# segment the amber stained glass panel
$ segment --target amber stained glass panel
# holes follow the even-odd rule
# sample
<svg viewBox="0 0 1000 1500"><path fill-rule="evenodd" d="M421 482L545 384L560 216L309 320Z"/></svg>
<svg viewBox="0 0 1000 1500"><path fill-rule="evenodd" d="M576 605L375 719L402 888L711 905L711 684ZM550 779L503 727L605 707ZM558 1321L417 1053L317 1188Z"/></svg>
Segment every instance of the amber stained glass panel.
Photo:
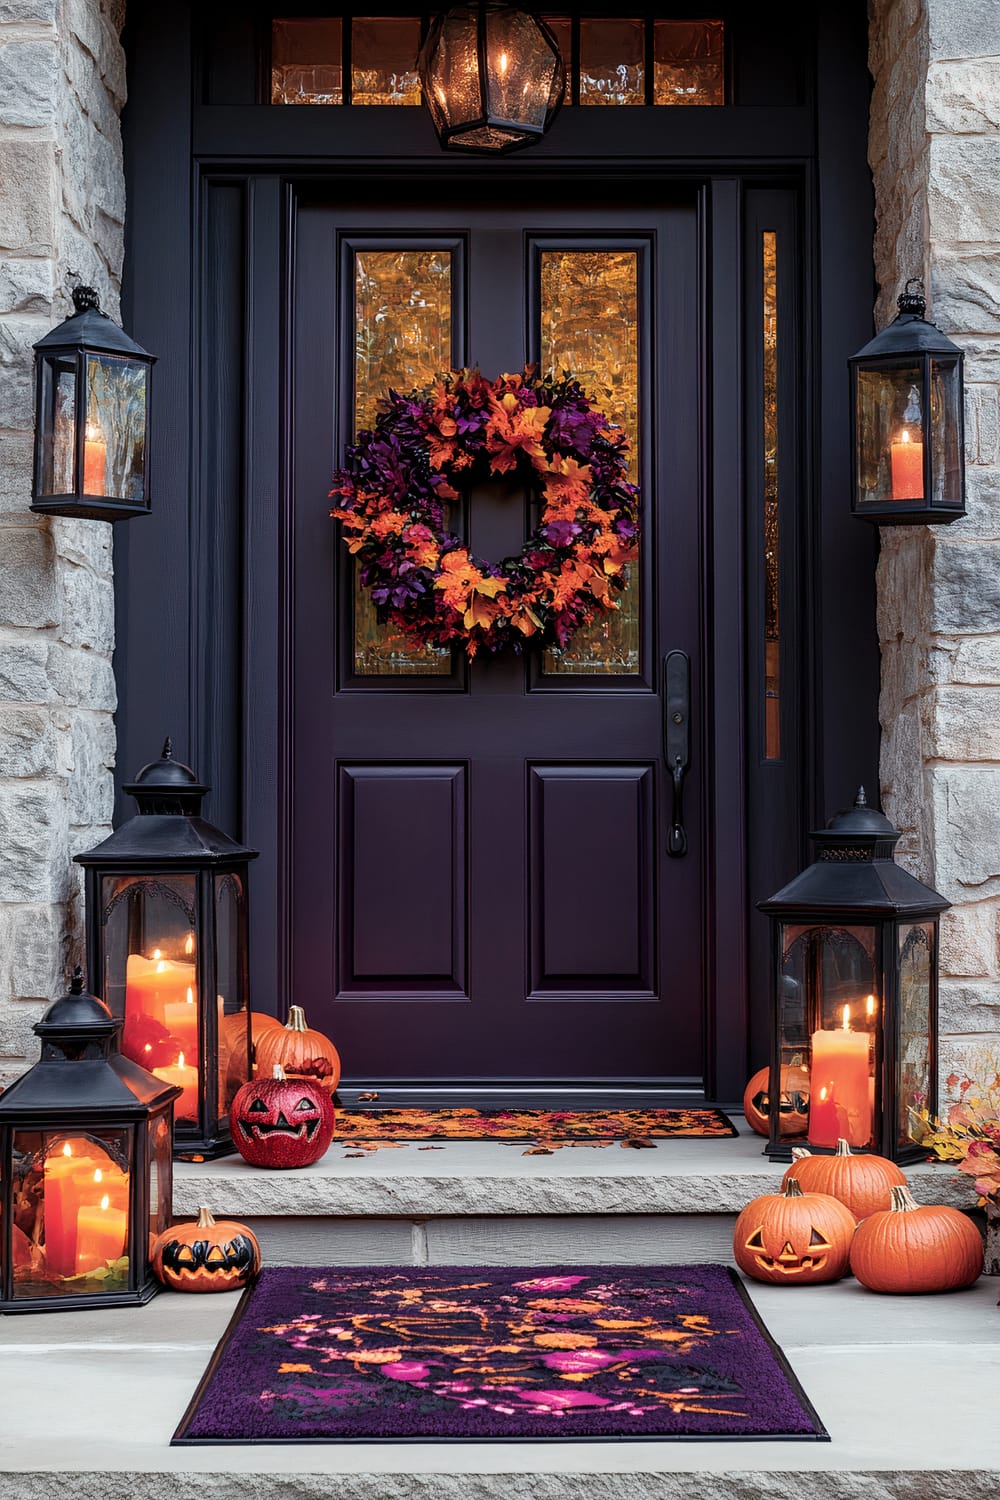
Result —
<svg viewBox="0 0 1000 1500"><path fill-rule="evenodd" d="M654 23L653 104L661 106L724 105L724 28L722 20L658 20Z"/></svg>
<svg viewBox="0 0 1000 1500"><path fill-rule="evenodd" d="M280 18L272 21L271 78L271 104L339 104L343 103L342 23L339 18L310 19Z"/></svg>
<svg viewBox="0 0 1000 1500"><path fill-rule="evenodd" d="M630 473L634 480L639 470L639 371L638 254L635 250L578 249L546 250L541 255L541 368L572 371L612 420L626 432L631 445ZM634 564L628 588L620 595L620 609L578 632L566 649L546 651L544 669L548 673L583 675L639 673L640 608L638 567Z"/></svg>
<svg viewBox="0 0 1000 1500"><path fill-rule="evenodd" d="M362 106L385 105L411 106L421 104L421 90L416 68L416 60L420 45L420 22L418 17L357 17L351 24L352 51L351 98L353 104Z"/></svg>
<svg viewBox="0 0 1000 1500"><path fill-rule="evenodd" d="M403 391L424 387L451 364L452 261L450 252L440 248L358 250L355 255L355 422L357 430L373 426L381 399L389 387ZM360 675L449 675L452 658L449 651L415 647L388 626L380 625L368 592L355 584L353 668Z"/></svg>
<svg viewBox="0 0 1000 1500"><path fill-rule="evenodd" d="M765 760L779 759L781 754L780 673L780 595L777 341L777 237L774 231L765 231L762 237L763 295L762 316L763 364L763 450L765 682Z"/></svg>

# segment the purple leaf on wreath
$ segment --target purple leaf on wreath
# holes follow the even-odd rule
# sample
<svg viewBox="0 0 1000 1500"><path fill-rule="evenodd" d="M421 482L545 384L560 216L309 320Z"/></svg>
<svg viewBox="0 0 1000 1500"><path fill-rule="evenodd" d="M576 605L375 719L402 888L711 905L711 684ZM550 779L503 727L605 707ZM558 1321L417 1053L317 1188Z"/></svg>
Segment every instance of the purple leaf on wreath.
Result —
<svg viewBox="0 0 1000 1500"><path fill-rule="evenodd" d="M564 520L550 522L541 532L549 542L556 548L565 548L571 545L574 539L581 534L581 528L578 523Z"/></svg>

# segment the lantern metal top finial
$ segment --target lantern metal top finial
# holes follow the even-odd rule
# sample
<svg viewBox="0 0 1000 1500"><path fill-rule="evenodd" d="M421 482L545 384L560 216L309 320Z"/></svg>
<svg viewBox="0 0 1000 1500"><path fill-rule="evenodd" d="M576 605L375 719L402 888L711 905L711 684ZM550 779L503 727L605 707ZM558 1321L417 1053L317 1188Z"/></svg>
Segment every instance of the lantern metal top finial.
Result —
<svg viewBox="0 0 1000 1500"><path fill-rule="evenodd" d="M71 298L77 314L92 311L99 313L103 316L109 316L101 311L99 295L94 287L82 284L71 288Z"/></svg>
<svg viewBox="0 0 1000 1500"><path fill-rule="evenodd" d="M868 806L865 788L862 784L858 789L855 800L854 806L857 808Z"/></svg>
<svg viewBox="0 0 1000 1500"><path fill-rule="evenodd" d="M924 294L924 284L921 278L917 277L907 279L904 290L897 299L897 306L900 314L924 318L926 307L926 300Z"/></svg>
<svg viewBox="0 0 1000 1500"><path fill-rule="evenodd" d="M137 774L134 781L125 785L124 790L137 799L140 814L185 813L197 816L200 812L202 799L211 788L201 782L193 768L175 759L173 755L172 739L168 736L165 740L160 758L143 766Z"/></svg>

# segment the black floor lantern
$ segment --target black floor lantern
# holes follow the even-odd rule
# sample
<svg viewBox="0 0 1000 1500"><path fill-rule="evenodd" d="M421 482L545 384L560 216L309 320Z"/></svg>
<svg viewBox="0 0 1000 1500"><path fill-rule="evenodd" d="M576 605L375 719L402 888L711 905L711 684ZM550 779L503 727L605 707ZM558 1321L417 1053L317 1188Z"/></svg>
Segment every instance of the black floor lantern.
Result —
<svg viewBox="0 0 1000 1500"><path fill-rule="evenodd" d="M72 291L75 313L36 343L36 395L34 476L31 510L43 514L116 521L150 512L149 471L149 376L155 359L100 309L98 295L91 287L79 286Z"/></svg>
<svg viewBox="0 0 1000 1500"><path fill-rule="evenodd" d="M793 1146L831 1152L842 1138L855 1150L871 1150L896 1161L918 1160L927 1153L910 1134L916 1110L937 1110L938 919L950 903L895 864L894 851L900 835L884 815L868 805L862 788L852 809L837 814L823 830L814 834L816 861L759 908L771 918L774 957L769 1097L799 1099L798 1112L770 1111L771 1132L767 1152L774 1160L790 1160Z"/></svg>
<svg viewBox="0 0 1000 1500"><path fill-rule="evenodd" d="M70 993L54 1002L34 1029L42 1043L40 1060L0 1095L0 1312L11 1313L142 1304L158 1290L150 1265L150 1242L170 1224L172 1171L171 1140L172 1106L180 1091L120 1055L116 1039L121 1027L101 1000L83 990L83 970L76 969Z"/></svg>
<svg viewBox="0 0 1000 1500"><path fill-rule="evenodd" d="M857 517L880 524L947 523L965 515L963 351L924 318L926 306L920 281L912 278L898 301L899 313L892 323L850 359L853 470L852 481L852 511Z"/></svg>
<svg viewBox="0 0 1000 1500"><path fill-rule="evenodd" d="M565 69L556 39L543 21L510 4L480 2L456 5L433 21L417 61L424 99L443 148L490 154L503 154L534 144L552 125L564 99Z"/></svg>
<svg viewBox="0 0 1000 1500"><path fill-rule="evenodd" d="M135 797L140 811L99 846L75 857L85 868L89 982L123 1024L122 1053L182 1090L175 1109L175 1154L186 1158L213 1157L233 1152L228 1116L233 1096L250 1075L247 879L249 861L258 856L200 817L202 801L208 790L191 768L174 760L169 739L159 760L144 767L125 790Z"/></svg>

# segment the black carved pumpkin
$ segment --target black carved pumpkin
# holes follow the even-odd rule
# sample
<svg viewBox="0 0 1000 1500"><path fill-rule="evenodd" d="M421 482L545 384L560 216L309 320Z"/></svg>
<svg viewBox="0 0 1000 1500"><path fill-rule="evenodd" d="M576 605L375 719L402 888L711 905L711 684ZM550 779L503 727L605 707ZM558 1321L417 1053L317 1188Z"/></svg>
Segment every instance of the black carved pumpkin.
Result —
<svg viewBox="0 0 1000 1500"><path fill-rule="evenodd" d="M247 1227L235 1221L215 1220L207 1208L201 1207L197 1223L175 1225L158 1236L152 1248L151 1257L154 1272L160 1281L174 1290L190 1292L213 1292L230 1291L245 1286L260 1270L261 1259L258 1241Z"/></svg>

